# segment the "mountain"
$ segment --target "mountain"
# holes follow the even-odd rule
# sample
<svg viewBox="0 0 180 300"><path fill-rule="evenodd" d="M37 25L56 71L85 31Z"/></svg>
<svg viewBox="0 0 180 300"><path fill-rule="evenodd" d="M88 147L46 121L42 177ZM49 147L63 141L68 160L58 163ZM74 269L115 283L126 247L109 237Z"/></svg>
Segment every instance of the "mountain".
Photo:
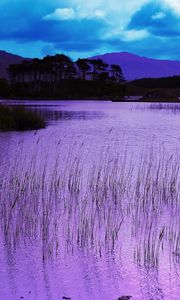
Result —
<svg viewBox="0 0 180 300"><path fill-rule="evenodd" d="M121 66L124 75L126 80L132 80L144 78L153 78L168 77L178 75L180 75L180 61L164 60L160 60L143 57L126 52L120 52L116 53L109 53L97 56L91 57L96 59L100 58L109 64L117 64ZM8 78L7 67L11 64L21 63L24 60L28 60L30 59L16 55L8 53L4 51L0 51L0 78Z"/></svg>
<svg viewBox="0 0 180 300"><path fill-rule="evenodd" d="M126 80L133 80L143 78L153 78L168 77L178 75L180 75L180 61L164 60L153 59L139 56L125 52L120 52L118 53L109 53L97 56L91 57L91 59L101 59L107 63L110 64L117 64L121 66L124 76Z"/></svg>
<svg viewBox="0 0 180 300"><path fill-rule="evenodd" d="M7 67L11 64L21 63L24 60L30 60L23 57L16 55L8 53L4 51L1 51L0 49L0 78L8 78L8 76Z"/></svg>

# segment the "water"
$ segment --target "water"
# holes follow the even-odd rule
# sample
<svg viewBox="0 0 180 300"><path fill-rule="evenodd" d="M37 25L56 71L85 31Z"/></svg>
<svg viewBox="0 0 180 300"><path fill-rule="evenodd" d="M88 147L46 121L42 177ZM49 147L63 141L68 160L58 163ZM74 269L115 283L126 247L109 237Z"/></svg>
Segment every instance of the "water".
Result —
<svg viewBox="0 0 180 300"><path fill-rule="evenodd" d="M65 296L75 300L115 300L124 295L131 295L134 300L180 299L180 192L179 169L180 127L179 117L180 105L176 104L161 105L157 104L97 102L89 101L23 101L23 103L29 109L37 110L47 121L47 128L37 131L0 133L0 182L1 192L0 197L1 209L0 268L0 299L7 300L23 299L44 300L58 300ZM22 101L17 100L9 102L9 105L21 105Z"/></svg>

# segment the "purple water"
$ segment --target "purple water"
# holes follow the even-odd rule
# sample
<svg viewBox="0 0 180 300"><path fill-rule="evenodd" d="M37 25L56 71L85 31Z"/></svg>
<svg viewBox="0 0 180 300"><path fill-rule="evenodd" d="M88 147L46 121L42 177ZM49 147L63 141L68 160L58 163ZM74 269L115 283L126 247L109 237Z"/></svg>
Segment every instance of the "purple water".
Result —
<svg viewBox="0 0 180 300"><path fill-rule="evenodd" d="M131 295L134 300L180 299L180 188L179 171L180 125L179 120L180 106L172 104L165 106L137 103L118 103L85 101L23 101L24 105L31 109L38 110L47 120L48 125L45 129L34 132L0 132L0 201L1 205L0 266L0 299L7 300L23 299L44 300L59 300L65 296L75 300L115 300L124 295ZM16 101L10 104L18 105L22 102Z"/></svg>

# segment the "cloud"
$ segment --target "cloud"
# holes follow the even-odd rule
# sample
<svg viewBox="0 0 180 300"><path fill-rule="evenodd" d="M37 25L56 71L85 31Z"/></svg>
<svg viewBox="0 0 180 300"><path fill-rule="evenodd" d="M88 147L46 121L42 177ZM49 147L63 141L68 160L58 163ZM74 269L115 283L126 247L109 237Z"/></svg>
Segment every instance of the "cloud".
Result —
<svg viewBox="0 0 180 300"><path fill-rule="evenodd" d="M73 8L57 8L59 9L54 9L56 10L52 13L48 14L44 17L42 18L45 20L70 20L75 18L75 12Z"/></svg>
<svg viewBox="0 0 180 300"><path fill-rule="evenodd" d="M134 14L130 22L127 27L129 31L130 30L134 29L139 30L147 30L150 34L160 37L158 38L177 36L175 37L180 37L180 18L171 10L166 6L165 6L159 1L154 4L154 2L148 3L150 4L145 5L138 11Z"/></svg>
<svg viewBox="0 0 180 300"><path fill-rule="evenodd" d="M136 41L144 39L146 39L149 35L148 31L145 29L140 30L136 30L132 29L133 30L127 30L123 32L122 31L121 38L124 41Z"/></svg>
<svg viewBox="0 0 180 300"><path fill-rule="evenodd" d="M106 15L106 13L104 10L96 9L94 12L81 10L76 9L76 10L71 7L72 8L59 8L55 9L55 11L43 17L44 20L54 20L58 21L65 20L76 20L91 19L95 18L100 19L104 19Z"/></svg>
<svg viewBox="0 0 180 300"><path fill-rule="evenodd" d="M166 14L163 12L159 12L155 13L154 15L152 15L151 19L152 17L152 20L162 19L166 17Z"/></svg>
<svg viewBox="0 0 180 300"><path fill-rule="evenodd" d="M103 10L98 9L96 10L95 10L93 15L96 19L96 17L99 18L105 18L106 16L106 12Z"/></svg>
<svg viewBox="0 0 180 300"><path fill-rule="evenodd" d="M180 1L178 0L162 0L161 2L171 9L172 9L172 10L175 14L180 15Z"/></svg>
<svg viewBox="0 0 180 300"><path fill-rule="evenodd" d="M83 55L90 56L93 54L115 51L128 51L142 54L152 56L159 56L162 54L167 56L177 57L177 51L173 52L173 47L179 47L180 31L180 9L179 0L92 0L35 0L0 0L0 6L1 24L3 24L0 31L0 46L9 51L19 53L27 56L39 56L58 52L72 53L74 57Z"/></svg>

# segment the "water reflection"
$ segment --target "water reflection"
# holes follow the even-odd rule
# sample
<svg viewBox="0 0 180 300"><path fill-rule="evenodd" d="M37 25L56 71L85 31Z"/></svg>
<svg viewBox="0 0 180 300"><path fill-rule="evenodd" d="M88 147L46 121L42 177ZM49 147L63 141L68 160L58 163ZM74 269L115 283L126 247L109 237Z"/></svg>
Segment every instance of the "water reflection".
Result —
<svg viewBox="0 0 180 300"><path fill-rule="evenodd" d="M33 107L33 111L35 111L41 115L44 119L48 121L67 120L85 120L85 121L89 120L93 120L105 118L105 113L101 112L91 111L70 111L60 110L62 111L50 110L46 109L40 110L38 106L38 108Z"/></svg>

